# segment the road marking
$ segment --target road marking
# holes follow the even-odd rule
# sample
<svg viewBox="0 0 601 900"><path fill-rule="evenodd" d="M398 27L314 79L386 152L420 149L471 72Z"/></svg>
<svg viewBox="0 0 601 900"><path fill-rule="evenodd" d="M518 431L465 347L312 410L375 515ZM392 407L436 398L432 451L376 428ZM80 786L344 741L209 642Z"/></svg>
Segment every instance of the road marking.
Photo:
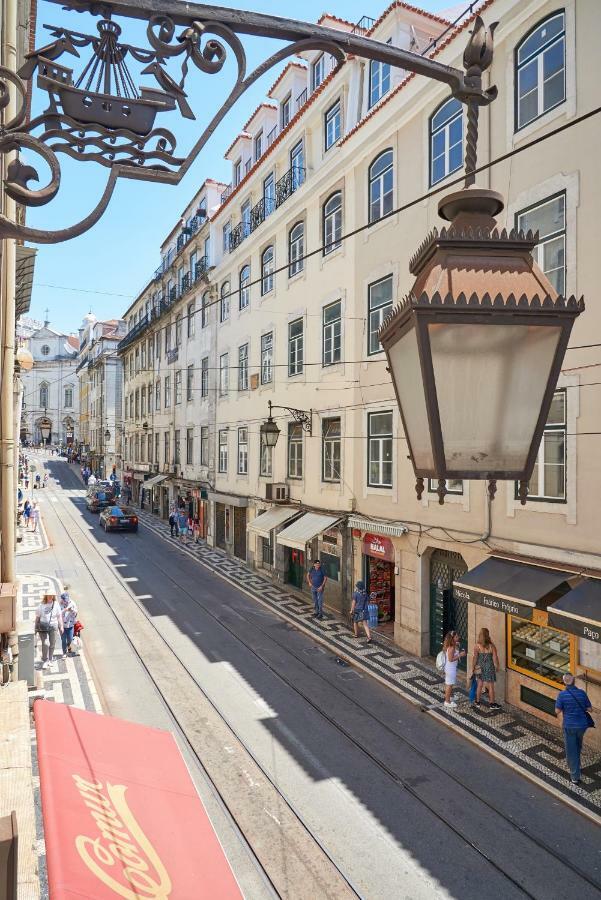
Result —
<svg viewBox="0 0 601 900"><path fill-rule="evenodd" d="M281 827L281 823L279 819L272 813L267 809L263 807L264 812L279 826Z"/></svg>

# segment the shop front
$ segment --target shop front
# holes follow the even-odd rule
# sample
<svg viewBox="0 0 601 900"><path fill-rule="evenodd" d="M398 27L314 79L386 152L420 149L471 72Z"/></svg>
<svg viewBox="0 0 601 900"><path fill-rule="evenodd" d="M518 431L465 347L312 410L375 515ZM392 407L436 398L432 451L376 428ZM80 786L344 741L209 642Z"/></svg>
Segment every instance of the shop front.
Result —
<svg viewBox="0 0 601 900"><path fill-rule="evenodd" d="M378 624L381 632L393 635L395 616L395 552L391 538L368 532L363 535L362 546L362 563L363 579L366 589L372 600L378 604Z"/></svg>
<svg viewBox="0 0 601 900"><path fill-rule="evenodd" d="M162 500L163 490L162 486L168 478L168 475L159 474L152 477L144 483L144 488L146 495L145 507L155 515L162 516L163 498Z"/></svg>
<svg viewBox="0 0 601 900"><path fill-rule="evenodd" d="M300 590L308 590L306 583L306 575L314 560L319 559L323 563L324 571L328 578L324 595L324 603L337 609L341 608L343 592L343 574L341 566L342 550L342 533L334 527L340 522L340 516L306 512L278 533L276 537L276 574L286 583Z"/></svg>
<svg viewBox="0 0 601 900"><path fill-rule="evenodd" d="M242 560L246 561L247 523L247 512L248 498L236 495L229 495L216 492L208 492L208 500L212 503L213 521L213 526L211 530L207 529L207 542Z"/></svg>
<svg viewBox="0 0 601 900"><path fill-rule="evenodd" d="M150 464L138 463L131 473L132 502L142 508L149 509L149 504L148 499L145 495L145 482L148 478L150 470Z"/></svg>
<svg viewBox="0 0 601 900"><path fill-rule="evenodd" d="M262 568L270 572L274 570L275 558L274 551L277 533L284 525L300 515L300 509L284 506L275 506L267 510L260 509L254 519L247 524L248 545L248 561L256 568Z"/></svg>

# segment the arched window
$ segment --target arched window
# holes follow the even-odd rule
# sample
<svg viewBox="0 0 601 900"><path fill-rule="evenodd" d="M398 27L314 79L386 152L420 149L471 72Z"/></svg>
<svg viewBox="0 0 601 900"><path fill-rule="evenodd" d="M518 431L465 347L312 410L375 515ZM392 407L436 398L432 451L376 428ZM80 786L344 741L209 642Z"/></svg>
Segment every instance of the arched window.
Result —
<svg viewBox="0 0 601 900"><path fill-rule="evenodd" d="M440 106L431 116L429 124L430 137L429 141L430 149L430 185L434 185L455 171L461 168L463 159L463 118L461 101L452 98Z"/></svg>
<svg viewBox="0 0 601 900"><path fill-rule="evenodd" d="M69 408L73 406L73 386L66 386L64 393L64 407Z"/></svg>
<svg viewBox="0 0 601 900"><path fill-rule="evenodd" d="M289 232L289 250L288 254L289 274L289 278L302 271L304 266L304 222L297 222Z"/></svg>
<svg viewBox="0 0 601 900"><path fill-rule="evenodd" d="M49 396L48 390L49 386L47 382L43 382L40 386L39 393L39 403L40 407L47 408L49 404L48 402Z"/></svg>
<svg viewBox="0 0 601 900"><path fill-rule="evenodd" d="M246 265L240 270L239 277L239 309L242 310L248 307L250 302L250 288L251 270L250 265Z"/></svg>
<svg viewBox="0 0 601 900"><path fill-rule="evenodd" d="M274 249L272 245L269 245L263 252L261 256L261 294L264 295L273 290L274 284L274 270L275 266Z"/></svg>
<svg viewBox="0 0 601 900"><path fill-rule="evenodd" d="M230 285L229 281L225 281L221 287L220 308L220 322L225 322L230 317Z"/></svg>
<svg viewBox="0 0 601 900"><path fill-rule="evenodd" d="M182 341L182 315L178 314L175 321L175 346L180 348Z"/></svg>
<svg viewBox="0 0 601 900"><path fill-rule="evenodd" d="M392 211L393 207L393 152L389 149L380 154L372 163L369 168L369 222L373 223Z"/></svg>
<svg viewBox="0 0 601 900"><path fill-rule="evenodd" d="M47 356L48 356L50 352L50 348L49 345L46 344L42 345L41 350L42 355Z"/></svg>
<svg viewBox="0 0 601 900"><path fill-rule="evenodd" d="M341 192L337 192L325 201L323 208L323 238L324 242L323 255L330 253L341 245L342 225L342 196Z"/></svg>
<svg viewBox="0 0 601 900"><path fill-rule="evenodd" d="M563 102L566 96L565 73L565 16L562 10L536 25L516 48L515 63L515 99L516 131Z"/></svg>
<svg viewBox="0 0 601 900"><path fill-rule="evenodd" d="M203 328L207 327L209 319L210 295L210 291L206 290L202 297L201 312L201 327Z"/></svg>

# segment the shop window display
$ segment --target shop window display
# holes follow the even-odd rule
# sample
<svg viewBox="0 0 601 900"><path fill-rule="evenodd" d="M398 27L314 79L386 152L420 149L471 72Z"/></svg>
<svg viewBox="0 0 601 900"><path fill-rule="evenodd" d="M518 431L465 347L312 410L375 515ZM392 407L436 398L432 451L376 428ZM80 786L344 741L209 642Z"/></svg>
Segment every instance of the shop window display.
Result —
<svg viewBox="0 0 601 900"><path fill-rule="evenodd" d="M573 641L567 633L515 617L510 617L511 625L509 636L509 659L511 668L553 685L561 685L563 675L573 671Z"/></svg>

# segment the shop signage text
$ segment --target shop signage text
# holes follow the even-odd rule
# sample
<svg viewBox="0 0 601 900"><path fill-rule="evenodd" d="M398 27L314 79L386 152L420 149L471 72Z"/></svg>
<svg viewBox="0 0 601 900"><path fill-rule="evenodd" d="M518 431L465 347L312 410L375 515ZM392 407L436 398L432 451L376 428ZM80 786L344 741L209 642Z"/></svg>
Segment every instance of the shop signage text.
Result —
<svg viewBox="0 0 601 900"><path fill-rule="evenodd" d="M601 628L580 621L569 617L565 617L560 614L556 614L549 610L548 620L550 626L564 631L577 636L597 643L601 643Z"/></svg>
<svg viewBox="0 0 601 900"><path fill-rule="evenodd" d="M503 599L475 590L468 590L467 588L454 585L453 591L454 597L498 611L505 614L517 616L527 619L532 619L533 607L521 603L517 601Z"/></svg>
<svg viewBox="0 0 601 900"><path fill-rule="evenodd" d="M390 562L394 562L394 548L390 539L373 534L366 533L363 539L363 551L365 555L386 560Z"/></svg>

